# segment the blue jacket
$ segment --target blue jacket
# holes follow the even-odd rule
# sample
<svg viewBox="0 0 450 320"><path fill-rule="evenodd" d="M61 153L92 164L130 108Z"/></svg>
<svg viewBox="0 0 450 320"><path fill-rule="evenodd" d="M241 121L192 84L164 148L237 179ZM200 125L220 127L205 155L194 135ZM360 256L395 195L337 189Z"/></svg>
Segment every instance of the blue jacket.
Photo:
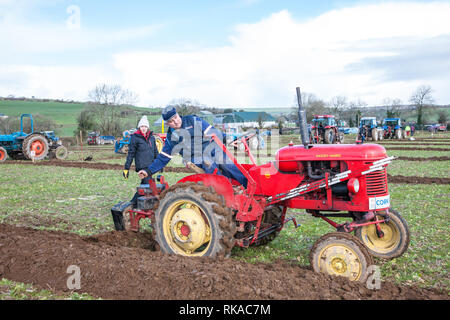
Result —
<svg viewBox="0 0 450 320"><path fill-rule="evenodd" d="M158 155L153 163L149 166L147 170L149 174L154 174L162 169L172 159L175 154L179 153L185 160L187 156L192 162L197 163L202 160L204 151L210 144L211 135L214 133L220 137L220 132L208 123L197 116L191 115L181 117L182 121L181 129L176 130L169 128L163 149ZM191 141L187 141L188 138Z"/></svg>

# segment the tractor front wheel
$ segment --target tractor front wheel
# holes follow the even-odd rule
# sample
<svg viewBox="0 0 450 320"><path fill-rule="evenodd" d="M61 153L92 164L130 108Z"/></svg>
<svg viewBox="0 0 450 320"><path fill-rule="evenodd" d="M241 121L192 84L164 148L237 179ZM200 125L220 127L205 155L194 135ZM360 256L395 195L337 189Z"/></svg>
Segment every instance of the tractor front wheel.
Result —
<svg viewBox="0 0 450 320"><path fill-rule="evenodd" d="M57 147L54 153L55 153L55 157L59 160L63 160L67 157L68 153L68 151L66 147L62 145L61 145Z"/></svg>
<svg viewBox="0 0 450 320"><path fill-rule="evenodd" d="M325 235L318 239L311 249L309 258L312 269L316 272L325 273L330 275L346 277L351 281L365 282L369 274L368 269L373 263L372 257L362 243L354 236L347 233L333 232Z"/></svg>
<svg viewBox="0 0 450 320"><path fill-rule="evenodd" d="M7 151L2 147L0 147L0 162L2 162L6 161L6 160L8 157Z"/></svg>
<svg viewBox="0 0 450 320"><path fill-rule="evenodd" d="M392 259L401 256L408 248L410 240L410 233L406 222L403 218L397 211L390 209L388 213L378 214L375 219L383 220L387 217L389 218L389 222L385 223L378 223L381 233L377 232L377 227L373 224L356 229L355 235L365 246L368 249L369 253L378 258L385 259Z"/></svg>
<svg viewBox="0 0 450 320"><path fill-rule="evenodd" d="M22 149L23 153L27 159L43 160L47 155L49 151L49 145L47 139L43 135L37 134L32 134L25 138L23 142Z"/></svg>
<svg viewBox="0 0 450 320"><path fill-rule="evenodd" d="M205 256L209 257L222 256L228 257L235 242L234 235L236 231L236 226L231 209L227 207L223 197L217 194L212 187L208 187L195 183L183 183L174 185L163 194L155 215L155 221L156 239L162 251L166 253L188 256Z"/></svg>

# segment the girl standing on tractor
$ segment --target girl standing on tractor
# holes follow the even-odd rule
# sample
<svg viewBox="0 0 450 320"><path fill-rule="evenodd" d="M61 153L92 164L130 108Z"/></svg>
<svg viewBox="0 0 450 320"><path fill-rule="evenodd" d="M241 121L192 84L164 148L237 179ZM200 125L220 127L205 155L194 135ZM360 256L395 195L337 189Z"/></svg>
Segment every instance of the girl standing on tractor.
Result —
<svg viewBox="0 0 450 320"><path fill-rule="evenodd" d="M135 171L138 172L141 170L146 169L154 160L158 154L157 146L153 132L149 128L149 123L147 117L143 115L138 124L138 130L131 136L127 158L124 166L123 175L126 180L129 176L129 170L133 161L135 162ZM131 201L133 208L136 208L137 204L138 193L136 192ZM148 184L150 178L148 177L141 180L141 184Z"/></svg>

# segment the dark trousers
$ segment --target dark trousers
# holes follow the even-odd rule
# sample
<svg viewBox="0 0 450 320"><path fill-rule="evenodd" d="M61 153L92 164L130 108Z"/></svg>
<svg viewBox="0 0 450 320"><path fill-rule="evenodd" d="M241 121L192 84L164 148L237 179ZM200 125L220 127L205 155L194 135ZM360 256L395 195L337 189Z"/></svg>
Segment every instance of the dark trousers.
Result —
<svg viewBox="0 0 450 320"><path fill-rule="evenodd" d="M207 159L203 161L199 164L194 161L191 161L206 171L204 172L212 174L217 167L218 171L217 174L225 176L225 177L233 179L237 181L246 188L247 186L247 179L234 163L227 157L225 153L223 153L221 158L216 157L216 155L213 155L214 159ZM227 159L227 161L224 160Z"/></svg>

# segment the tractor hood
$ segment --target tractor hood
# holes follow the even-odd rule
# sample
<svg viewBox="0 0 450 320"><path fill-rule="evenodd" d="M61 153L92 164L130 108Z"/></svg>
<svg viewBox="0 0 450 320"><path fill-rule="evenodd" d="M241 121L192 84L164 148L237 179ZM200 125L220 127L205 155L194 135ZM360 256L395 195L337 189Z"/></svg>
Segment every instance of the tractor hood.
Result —
<svg viewBox="0 0 450 320"><path fill-rule="evenodd" d="M322 145L317 144L306 150L303 145L288 146L279 149L276 155L276 162L291 161L312 161L335 160L350 160L375 161L387 157L386 151L383 146L376 144L344 144Z"/></svg>

